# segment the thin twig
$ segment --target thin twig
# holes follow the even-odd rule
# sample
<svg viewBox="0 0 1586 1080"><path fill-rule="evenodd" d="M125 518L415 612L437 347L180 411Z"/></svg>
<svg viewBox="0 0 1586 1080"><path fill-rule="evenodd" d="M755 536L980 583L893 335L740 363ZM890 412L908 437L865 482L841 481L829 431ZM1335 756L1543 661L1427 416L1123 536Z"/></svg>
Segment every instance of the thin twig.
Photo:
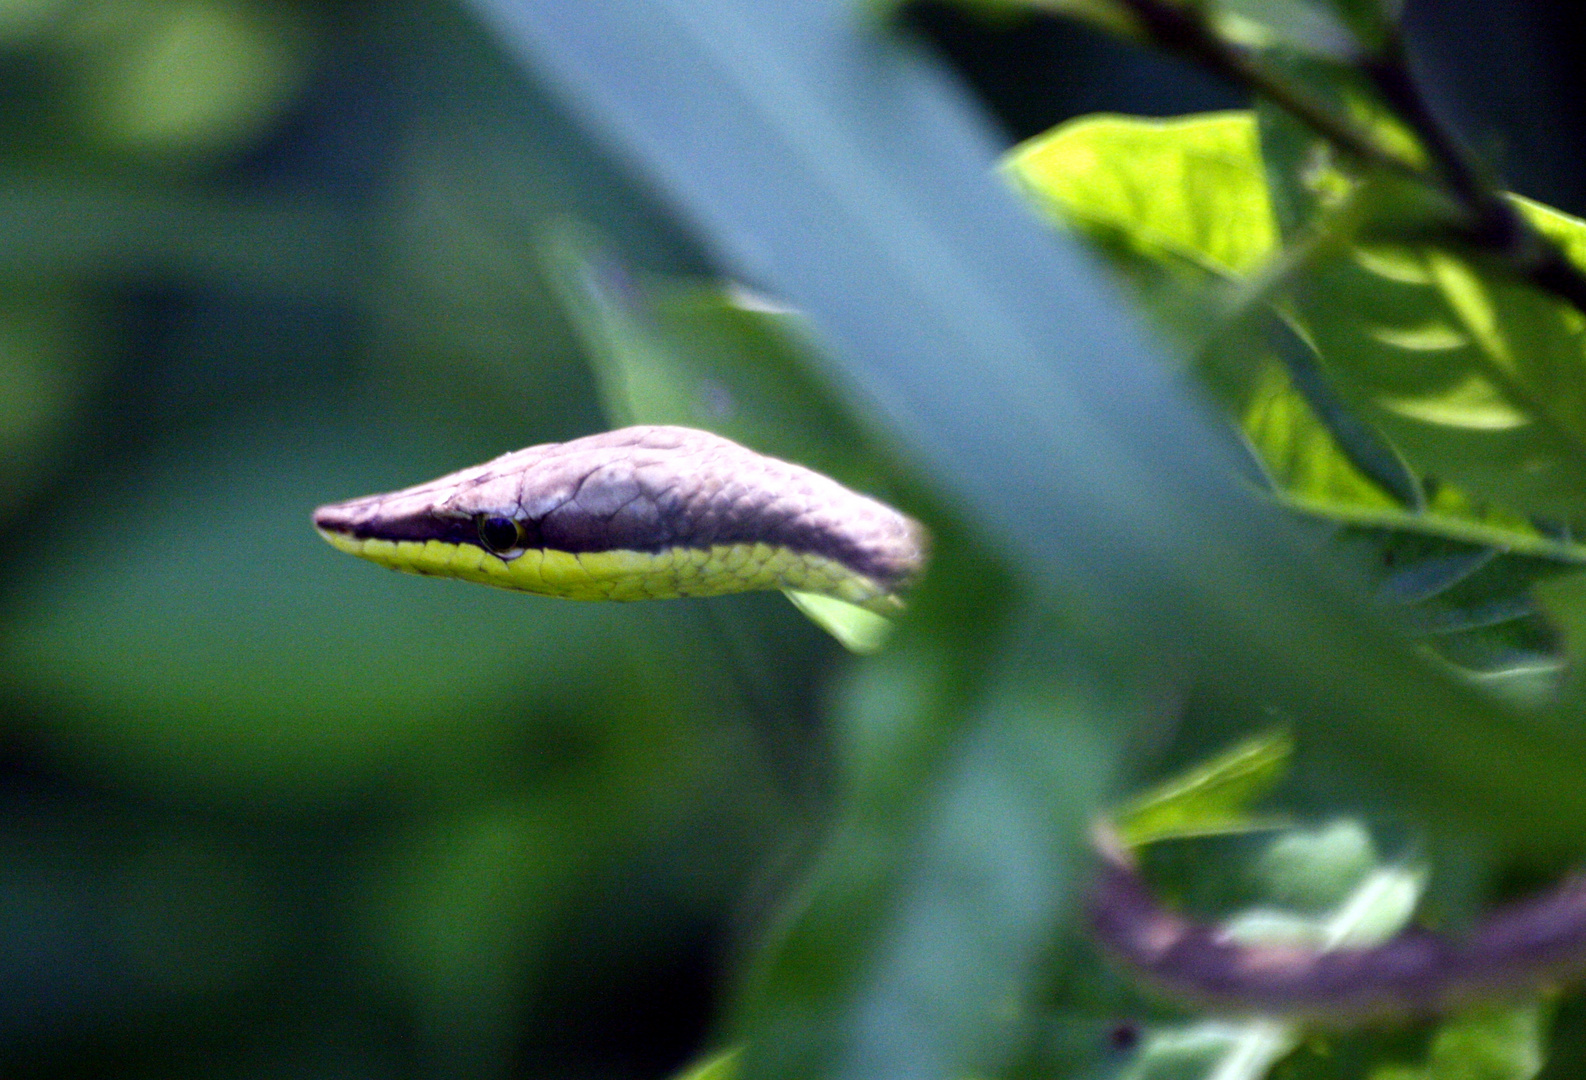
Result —
<svg viewBox="0 0 1586 1080"><path fill-rule="evenodd" d="M1260 62L1250 51L1217 36L1195 3L1173 4L1165 0L1117 0L1153 44L1180 54L1281 107L1345 153L1362 163L1428 184L1451 198L1469 222L1458 234L1460 241L1499 260L1516 277L1563 300L1586 315L1586 272L1572 262L1560 246L1537 230L1476 164L1447 127L1434 115L1414 78L1400 37L1391 34L1381 49L1359 61L1358 68L1417 135L1433 164L1430 169L1382 144L1368 130Z"/></svg>
<svg viewBox="0 0 1586 1080"><path fill-rule="evenodd" d="M1180 6L1156 0L1117 0L1132 15L1149 40L1160 47L1181 54L1290 112L1311 128L1360 162L1416 179L1425 179L1424 170L1416 163L1377 141L1367 129L1340 113L1308 91L1262 66L1248 51L1218 37L1192 5Z"/></svg>
<svg viewBox="0 0 1586 1080"><path fill-rule="evenodd" d="M1561 298L1586 314L1586 271L1575 265L1558 245L1535 228L1487 174L1449 128L1435 115L1412 72L1401 36L1391 35L1380 54L1363 62L1360 66L1385 101L1421 140L1446 188L1471 218L1464 238L1478 249L1501 258L1518 277Z"/></svg>

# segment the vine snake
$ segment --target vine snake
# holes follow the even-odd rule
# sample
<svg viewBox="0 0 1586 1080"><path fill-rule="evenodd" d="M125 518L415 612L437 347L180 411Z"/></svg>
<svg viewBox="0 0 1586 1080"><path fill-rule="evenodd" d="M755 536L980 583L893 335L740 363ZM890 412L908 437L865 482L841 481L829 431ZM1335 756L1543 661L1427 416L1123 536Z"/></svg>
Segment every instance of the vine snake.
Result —
<svg viewBox="0 0 1586 1080"><path fill-rule="evenodd" d="M762 589L786 589L825 595L882 613L901 607L901 594L923 569L927 543L924 527L896 510L804 467L762 455L712 433L673 426L637 426L517 451L414 487L323 506L313 516L320 534L337 548L395 570L460 579L550 596L594 600L632 600L712 595Z"/></svg>
<svg viewBox="0 0 1586 1080"><path fill-rule="evenodd" d="M335 547L392 569L574 599L640 600L778 588L814 592L884 613L901 607L901 594L923 569L928 543L924 527L901 513L801 466L765 456L711 433L681 427L639 426L521 450L414 487L322 506L313 514L317 530ZM1330 951L1240 944L1161 906L1145 887L1131 858L1104 829L1096 840L1103 867L1091 914L1092 931L1113 956L1171 995L1234 1011L1274 1012L1337 1020L1442 1010L1465 1001L1514 993L1586 966L1586 878L1572 877L1547 895L1502 909L1461 943L1411 931L1377 947Z"/></svg>

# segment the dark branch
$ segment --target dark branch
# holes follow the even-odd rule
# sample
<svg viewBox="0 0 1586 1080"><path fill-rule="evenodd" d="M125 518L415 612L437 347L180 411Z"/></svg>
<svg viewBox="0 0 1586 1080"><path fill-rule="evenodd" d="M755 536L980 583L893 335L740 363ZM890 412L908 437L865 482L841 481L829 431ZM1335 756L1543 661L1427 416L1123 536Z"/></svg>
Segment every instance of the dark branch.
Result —
<svg viewBox="0 0 1586 1080"><path fill-rule="evenodd" d="M1586 877L1574 876L1544 895L1500 909L1462 942L1424 931L1408 931L1376 947L1321 950L1292 946L1239 944L1226 938L1216 926L1196 922L1163 907L1145 885L1134 862L1109 829L1099 827L1095 841L1104 863L1090 914L1093 933L1108 952L1158 990L1176 999L1226 1012L1284 1015L1332 1025L1410 1015L1428 1015L1476 1001L1523 997L1586 967Z"/></svg>
<svg viewBox="0 0 1586 1080"><path fill-rule="evenodd" d="M1180 6L1155 0L1120 0L1152 44L1184 56L1290 112L1337 147L1365 164L1416 178L1421 175L1417 166L1376 141L1368 131L1303 88L1264 68L1247 50L1219 38L1192 5Z"/></svg>
<svg viewBox="0 0 1586 1080"><path fill-rule="evenodd" d="M1381 54L1362 63L1361 68L1390 107L1408 124L1424 145L1445 187L1469 216L1465 239L1479 250L1498 256L1518 277L1561 298L1586 314L1586 272L1574 264L1557 244L1537 231L1479 164L1451 130L1436 116L1414 77L1400 37L1390 37Z"/></svg>
<svg viewBox="0 0 1586 1080"><path fill-rule="evenodd" d="M1133 17L1146 38L1157 46L1184 56L1281 107L1345 153L1366 165L1413 178L1436 188L1454 200L1467 222L1457 239L1497 259L1518 278L1563 300L1586 315L1586 275L1553 240L1541 234L1478 166L1446 126L1433 113L1413 77L1400 38L1392 35L1379 51L1360 60L1357 66L1420 139L1433 163L1429 170L1387 148L1357 123L1261 63L1249 50L1218 37L1194 3L1175 4L1162 0L1117 0Z"/></svg>

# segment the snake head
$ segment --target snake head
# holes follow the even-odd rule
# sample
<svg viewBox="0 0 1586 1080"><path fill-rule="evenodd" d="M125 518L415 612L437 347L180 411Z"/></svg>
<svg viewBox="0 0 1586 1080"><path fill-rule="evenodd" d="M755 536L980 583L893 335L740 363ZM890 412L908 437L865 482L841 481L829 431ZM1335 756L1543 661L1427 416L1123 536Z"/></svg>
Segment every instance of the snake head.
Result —
<svg viewBox="0 0 1586 1080"><path fill-rule="evenodd" d="M896 608L898 594L919 573L925 559L926 531L906 515L803 467L756 453L711 433L678 427L640 426L522 450L415 487L320 507L314 524L332 545L391 568L573 598L632 599L715 594L754 589L793 589L819 593L877 609Z"/></svg>

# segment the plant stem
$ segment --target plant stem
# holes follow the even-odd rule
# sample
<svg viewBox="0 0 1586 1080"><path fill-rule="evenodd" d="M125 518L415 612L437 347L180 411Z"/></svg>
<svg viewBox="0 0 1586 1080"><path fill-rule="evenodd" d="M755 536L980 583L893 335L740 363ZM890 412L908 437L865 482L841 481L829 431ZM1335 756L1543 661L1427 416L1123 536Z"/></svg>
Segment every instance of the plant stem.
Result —
<svg viewBox="0 0 1586 1080"><path fill-rule="evenodd" d="M1152 44L1185 56L1258 95L1271 100L1362 163L1423 180L1424 172L1417 164L1376 141L1370 132L1305 90L1262 66L1248 51L1218 37L1193 5L1180 6L1160 0L1117 0L1133 16Z"/></svg>
<svg viewBox="0 0 1586 1080"><path fill-rule="evenodd" d="M1420 138L1443 182L1444 189L1460 204L1471 220L1465 238L1477 248L1500 258L1517 276L1586 312L1586 276L1552 240L1540 234L1486 174L1449 128L1433 112L1411 70L1401 36L1392 35L1379 55L1362 62L1361 69L1385 100Z"/></svg>
<svg viewBox="0 0 1586 1080"><path fill-rule="evenodd" d="M1217 36L1195 3L1164 0L1117 0L1133 17L1148 41L1180 54L1283 108L1338 148L1368 166L1383 169L1435 187L1454 201L1468 221L1458 239L1499 260L1516 277L1561 299L1586 315L1586 272L1574 264L1556 243L1539 232L1479 167L1451 131L1435 116L1414 78L1400 35L1392 34L1380 49L1358 61L1358 69L1419 138L1432 162L1430 170L1383 145L1361 126L1259 62L1249 51Z"/></svg>

